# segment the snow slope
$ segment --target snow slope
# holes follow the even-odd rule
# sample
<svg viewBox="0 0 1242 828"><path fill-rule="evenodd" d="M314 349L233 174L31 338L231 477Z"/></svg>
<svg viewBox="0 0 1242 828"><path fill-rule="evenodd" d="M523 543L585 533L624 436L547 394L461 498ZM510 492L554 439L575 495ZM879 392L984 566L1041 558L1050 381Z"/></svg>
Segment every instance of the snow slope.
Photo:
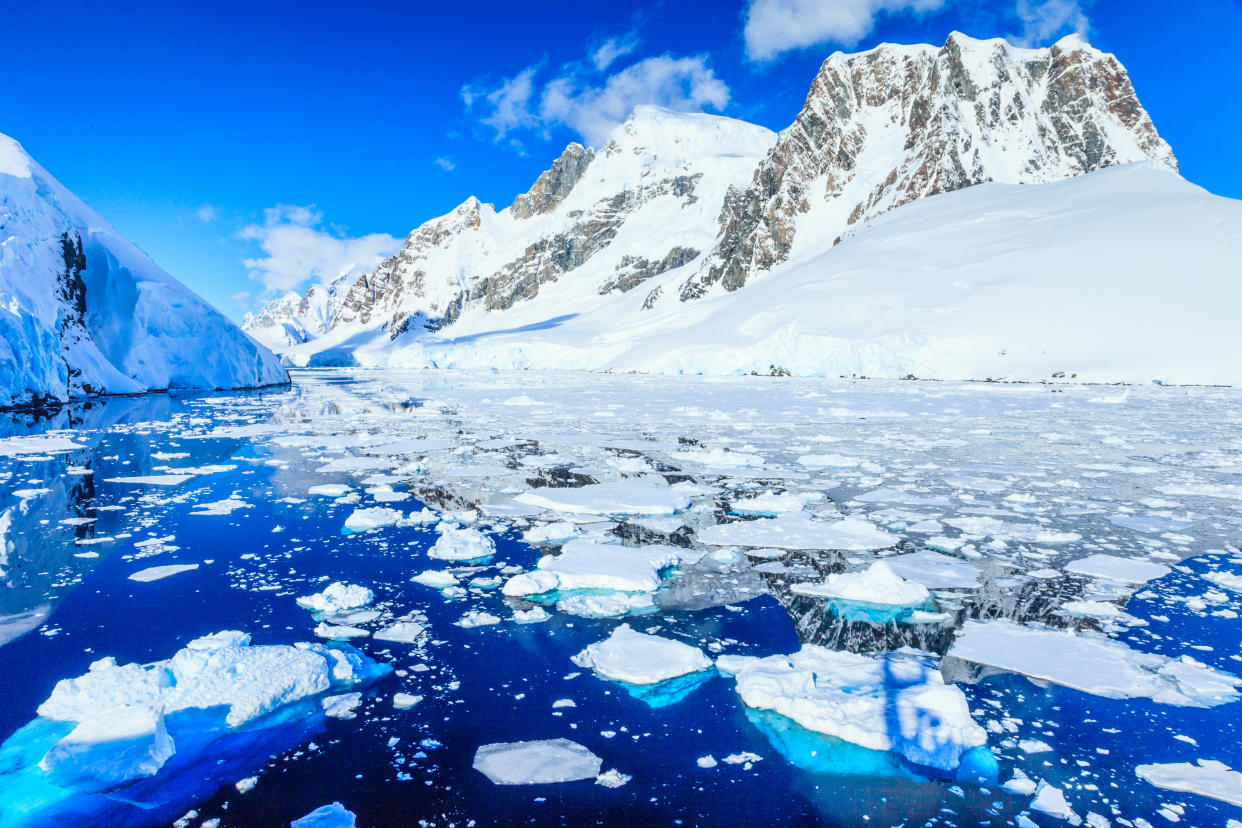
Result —
<svg viewBox="0 0 1242 828"><path fill-rule="evenodd" d="M738 291L644 310L641 295L593 296L564 282L502 313L467 308L456 323L434 334L355 351L361 365L550 368L723 374L782 369L804 375L1036 380L1061 378L1103 382L1242 383L1242 364L1236 358L1233 311L1242 301L1242 202L1210 195L1161 165L1138 162L1042 185L985 184L915 201L868 222L834 247L827 239ZM679 276L673 272L657 284L674 286Z"/></svg>
<svg viewBox="0 0 1242 828"><path fill-rule="evenodd" d="M172 387L209 389L258 386L288 382L288 375L273 355L159 267L31 159L16 141L0 134L0 407L54 401L102 393L132 393Z"/></svg>

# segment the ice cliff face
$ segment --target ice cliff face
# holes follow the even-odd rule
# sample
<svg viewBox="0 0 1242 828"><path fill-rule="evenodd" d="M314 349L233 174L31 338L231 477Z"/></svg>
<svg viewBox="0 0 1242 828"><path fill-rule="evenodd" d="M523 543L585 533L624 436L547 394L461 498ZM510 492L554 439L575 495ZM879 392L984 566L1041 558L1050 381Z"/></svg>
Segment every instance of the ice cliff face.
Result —
<svg viewBox="0 0 1242 828"><path fill-rule="evenodd" d="M1157 133L1119 61L1071 35L1047 49L1020 49L1001 39L976 40L954 32L942 47L885 45L854 55L835 53L824 62L794 123L783 132L746 187L731 189L721 210L720 241L681 289L682 300L696 299L718 284L731 291L788 258L793 248L833 242L850 227L913 200L986 182L1037 184L1071 177L1112 165L1153 159L1177 169L1172 151Z"/></svg>
<svg viewBox="0 0 1242 828"><path fill-rule="evenodd" d="M14 140L0 134L0 407L62 402L71 398L106 393L131 393L172 387L209 389L259 386L286 382L289 378L274 356L164 271L34 162Z"/></svg>

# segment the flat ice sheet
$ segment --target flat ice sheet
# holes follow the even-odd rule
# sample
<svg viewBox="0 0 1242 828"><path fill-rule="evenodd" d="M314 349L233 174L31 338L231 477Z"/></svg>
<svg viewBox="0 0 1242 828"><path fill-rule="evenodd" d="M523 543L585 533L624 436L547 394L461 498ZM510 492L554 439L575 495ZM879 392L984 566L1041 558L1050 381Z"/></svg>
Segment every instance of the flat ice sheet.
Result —
<svg viewBox="0 0 1242 828"><path fill-rule="evenodd" d="M1137 651L1120 642L1092 633L1077 634L1036 625L1025 625L1003 620L985 622L968 621L947 655L978 664L1025 675L1031 678L1110 698L1149 698L1156 702L1178 706L1211 707L1237 700L1242 680L1200 664L1187 656L1177 659Z"/></svg>
<svg viewBox="0 0 1242 828"><path fill-rule="evenodd" d="M479 747L472 766L497 785L549 784L596 778L600 771L603 761L586 747L566 739L558 739L489 744Z"/></svg>

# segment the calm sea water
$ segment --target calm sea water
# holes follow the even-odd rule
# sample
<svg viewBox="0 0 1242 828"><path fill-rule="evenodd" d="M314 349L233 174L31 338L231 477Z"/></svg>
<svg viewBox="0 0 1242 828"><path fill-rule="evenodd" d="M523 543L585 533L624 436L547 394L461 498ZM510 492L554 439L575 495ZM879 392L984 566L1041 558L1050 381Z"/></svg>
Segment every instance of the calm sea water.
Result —
<svg viewBox="0 0 1242 828"><path fill-rule="evenodd" d="M569 657L608 634L616 622L555 614L548 623L460 628L463 605L409 579L436 564L424 555L437 536L431 526L391 527L374 533L342 534L342 524L355 506L305 494L308 484L343 481L358 484L367 473L316 475L311 454L251 438L190 439L221 422L270 422L295 390L207 397L153 396L92 402L44 419L7 414L2 437L70 429L84 448L67 454L0 458L10 546L0 604L11 638L31 611L47 617L0 648L0 739L31 721L58 680L82 674L100 656L141 663L166 658L193 637L225 629L247 630L256 644L310 641L315 621L293 599L323 588L325 578L370 586L392 614L425 613L433 640L423 649L363 638L356 647L399 671L368 687L357 719L337 720L311 715L289 727L227 745L165 786L160 806L147 810L114 803L84 818L114 824L165 824L189 810L236 826L285 824L322 804L338 800L357 813L359 825L464 824L611 825L1007 825L1030 803L999 789L924 778L855 749L822 739L815 761L772 738L739 701L732 680L717 676L674 704L656 708L575 666ZM1065 787L1086 785L1126 817L1166 823L1156 812L1175 802L1186 825L1223 825L1238 810L1203 798L1160 791L1134 777L1135 764L1215 758L1240 767L1242 722L1237 705L1205 710L1105 699L1004 674L964 688L978 722L1003 713L1021 722L1021 733L990 734L1043 740L1052 750L1028 755L998 747L1002 781L1017 767ZM583 743L633 780L615 790L584 782L537 786L497 787L470 767L475 750L484 743L558 737ZM732 651L761 655L795 651L800 644L795 620L772 594L739 603L639 617L634 626L691 641L733 640ZM1139 619L1161 616L1159 638L1142 629L1119 635L1140 649L1177 655L1198 644L1197 659L1236 673L1242 622L1171 608L1154 583L1149 598L1133 597L1126 610ZM160 474L162 468L212 465L235 466L170 487L107 482L108 478ZM490 530L496 543L495 565L533 566L540 554L514 532ZM199 569L149 583L132 582L128 575L149 565L199 564ZM234 496L249 505L226 516L193 515L196 505ZM763 761L702 769L695 759L749 751ZM168 537L177 548L144 558L136 541ZM0 825L22 823L6 806L6 770L0 767ZM390 697L399 690L426 697L413 710L394 710ZM256 788L240 795L231 783L258 774ZM416 498L391 505L415 513L425 504ZM97 518L79 527L60 523L75 516ZM1167 577L1175 590L1181 571Z"/></svg>

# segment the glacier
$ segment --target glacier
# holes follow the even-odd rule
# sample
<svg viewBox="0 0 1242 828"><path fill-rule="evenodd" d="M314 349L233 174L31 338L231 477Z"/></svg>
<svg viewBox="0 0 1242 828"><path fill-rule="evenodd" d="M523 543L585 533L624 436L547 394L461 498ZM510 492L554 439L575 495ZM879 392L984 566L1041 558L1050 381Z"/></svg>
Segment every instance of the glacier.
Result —
<svg viewBox="0 0 1242 828"><path fill-rule="evenodd" d="M288 383L288 374L276 357L190 290L170 276L42 168L13 139L0 134L0 408L64 402L72 398L103 394L127 394L152 390L249 388Z"/></svg>

